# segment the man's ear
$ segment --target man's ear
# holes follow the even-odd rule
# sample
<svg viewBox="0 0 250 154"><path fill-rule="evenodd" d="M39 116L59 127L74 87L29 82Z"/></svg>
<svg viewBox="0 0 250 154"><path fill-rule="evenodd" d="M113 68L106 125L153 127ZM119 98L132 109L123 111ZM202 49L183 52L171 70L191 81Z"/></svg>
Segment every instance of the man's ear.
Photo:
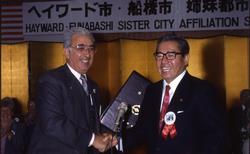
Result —
<svg viewBox="0 0 250 154"><path fill-rule="evenodd" d="M189 64L189 54L186 54L184 57L184 61L186 66L190 65Z"/></svg>
<svg viewBox="0 0 250 154"><path fill-rule="evenodd" d="M69 48L64 48L64 52L66 59L69 59L69 53L70 55L69 51L70 52Z"/></svg>

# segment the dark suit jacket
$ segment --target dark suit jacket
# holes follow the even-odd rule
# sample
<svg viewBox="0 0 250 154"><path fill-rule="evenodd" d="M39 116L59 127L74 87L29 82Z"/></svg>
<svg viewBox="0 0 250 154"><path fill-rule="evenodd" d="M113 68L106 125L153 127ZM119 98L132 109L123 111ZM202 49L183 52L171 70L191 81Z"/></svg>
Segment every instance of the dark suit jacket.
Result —
<svg viewBox="0 0 250 154"><path fill-rule="evenodd" d="M4 154L22 154L24 153L25 143L25 138L24 140L25 134L25 128L22 122L18 120L18 121L14 118L11 126L11 130L15 133L9 138L7 136L5 144L5 150Z"/></svg>
<svg viewBox="0 0 250 154"><path fill-rule="evenodd" d="M87 147L91 139L93 132L98 132L100 125L98 114L99 104L99 94L97 85L92 81L88 78L88 85L89 91L92 95L93 100L95 109L90 114L86 95L80 83L70 71L66 64L54 70L50 71L44 75L39 79L38 88L37 95L38 93L37 101L37 105L38 114L36 126L33 133L31 142L29 148L29 154L84 154L91 149ZM91 128L90 123L91 115L94 115L95 117L96 126L94 130ZM92 151L87 153L93 153Z"/></svg>
<svg viewBox="0 0 250 154"><path fill-rule="evenodd" d="M159 120L161 99L163 83L162 80L147 87L140 111L139 117L136 126L132 129L127 131L125 137L125 149L127 149L142 142L146 142L150 154L222 154L224 139L224 127L225 129L224 113L219 106L221 105L217 98L215 91L211 85L204 81L194 77L193 77L187 73L185 75L179 84L168 107L168 111L173 111L176 115L176 119L175 123L177 134L173 139L168 136L166 140L162 139L159 133Z"/></svg>

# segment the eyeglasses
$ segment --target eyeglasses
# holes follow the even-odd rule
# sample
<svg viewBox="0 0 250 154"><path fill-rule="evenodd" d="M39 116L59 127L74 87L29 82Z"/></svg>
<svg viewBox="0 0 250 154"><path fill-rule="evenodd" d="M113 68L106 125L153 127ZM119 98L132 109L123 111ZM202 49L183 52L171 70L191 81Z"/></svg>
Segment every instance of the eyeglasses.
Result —
<svg viewBox="0 0 250 154"><path fill-rule="evenodd" d="M93 53L95 52L95 46L93 45L86 45L82 44L78 44L75 46L69 46L72 48L77 50L81 52L84 51L94 52Z"/></svg>
<svg viewBox="0 0 250 154"><path fill-rule="evenodd" d="M161 60L165 57L164 56L168 59L166 60L174 60L176 57L176 55L183 55L183 53L173 52L175 51L171 52L165 52L167 53L157 52L156 52L152 54L154 55L156 60Z"/></svg>

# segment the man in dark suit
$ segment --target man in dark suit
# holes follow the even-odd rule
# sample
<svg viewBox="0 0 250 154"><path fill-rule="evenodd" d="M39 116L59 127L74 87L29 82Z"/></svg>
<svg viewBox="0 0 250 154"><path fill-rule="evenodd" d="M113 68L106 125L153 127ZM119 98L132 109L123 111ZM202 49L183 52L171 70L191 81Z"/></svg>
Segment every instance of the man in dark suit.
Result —
<svg viewBox="0 0 250 154"><path fill-rule="evenodd" d="M64 51L66 58L66 64L60 67L46 73L39 79L38 88L38 94L36 102L37 112L37 121L29 148L29 154L93 154L105 151L108 147L117 144L111 141L111 135L106 133L100 133L100 124L98 112L100 104L98 87L95 82L88 78L86 74L89 68L91 67L95 53L96 53L95 40L90 32L81 28L75 28L68 31L64 34Z"/></svg>
<svg viewBox="0 0 250 154"><path fill-rule="evenodd" d="M23 154L24 152L24 145L25 147L24 139L24 135L25 129L24 125L20 119L21 118L18 118L16 113L18 105L14 98L6 97L2 99L0 103L1 123L1 154Z"/></svg>
<svg viewBox="0 0 250 154"><path fill-rule="evenodd" d="M224 115L224 111L216 95L217 95L213 87L208 82L192 76L187 72L186 68L189 62L189 47L188 43L185 39L172 35L168 35L161 37L158 41L156 51L154 54L158 71L163 79L157 82L152 84L147 87L141 107L139 117L135 127L129 130L125 131L124 144L124 148L128 149L135 145L142 142L146 143L148 153L153 154L222 154L224 149L224 140L225 134L224 130L225 126ZM163 114L162 110L166 110Z"/></svg>

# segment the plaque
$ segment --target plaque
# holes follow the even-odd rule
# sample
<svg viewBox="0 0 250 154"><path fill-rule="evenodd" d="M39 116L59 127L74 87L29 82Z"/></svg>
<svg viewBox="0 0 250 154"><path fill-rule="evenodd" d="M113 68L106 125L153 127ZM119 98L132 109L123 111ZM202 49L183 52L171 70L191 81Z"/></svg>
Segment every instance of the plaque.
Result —
<svg viewBox="0 0 250 154"><path fill-rule="evenodd" d="M146 87L150 84L152 82L134 70L130 75L127 80L120 89L118 93L103 113L101 117L101 123L108 128L113 131L115 131L115 122L118 112L118 108L121 102L122 102L126 103L129 109L126 113L126 117L123 124L126 128L131 128L135 125L138 118L141 103L143 99Z"/></svg>

